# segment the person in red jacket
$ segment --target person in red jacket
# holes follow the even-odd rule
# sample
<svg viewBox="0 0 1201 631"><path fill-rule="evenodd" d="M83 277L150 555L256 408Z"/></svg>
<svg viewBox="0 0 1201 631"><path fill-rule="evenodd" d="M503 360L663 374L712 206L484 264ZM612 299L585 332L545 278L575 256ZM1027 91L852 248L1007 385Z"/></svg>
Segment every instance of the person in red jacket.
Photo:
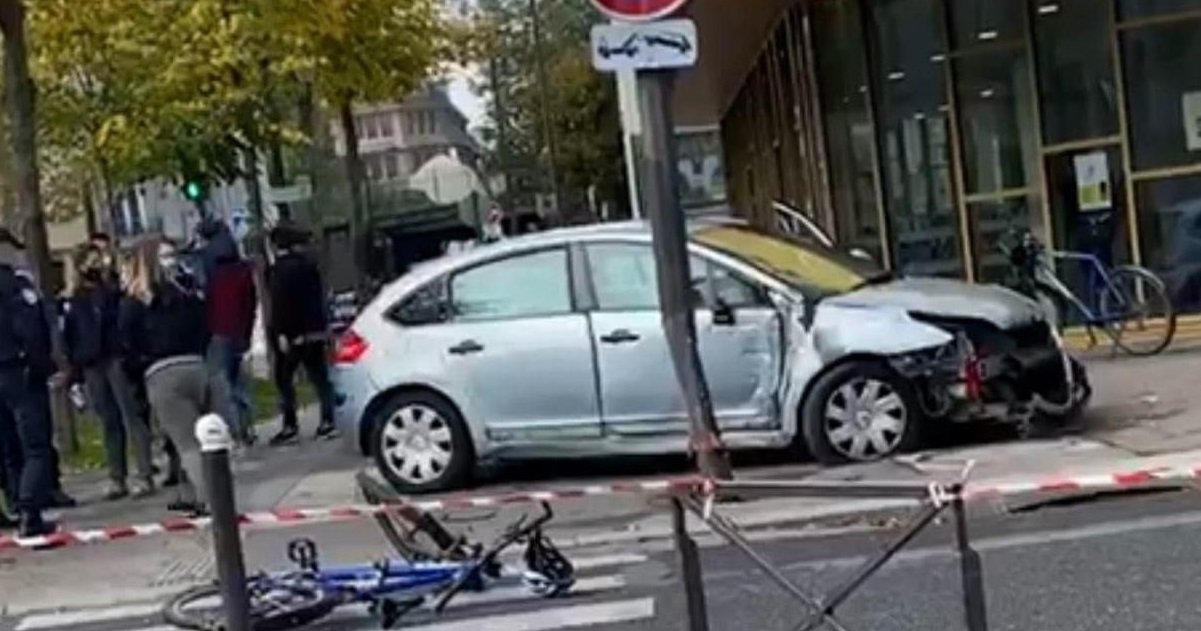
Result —
<svg viewBox="0 0 1201 631"><path fill-rule="evenodd" d="M256 439L248 389L242 371L245 355L250 348L257 307L257 297L253 265L240 256L236 243L228 227L220 221L210 219L200 226L200 235L206 242L204 253L208 270L205 293L208 329L211 336L208 349L208 360L212 369L225 377L229 385L238 418L229 421L233 433L243 443L252 444Z"/></svg>

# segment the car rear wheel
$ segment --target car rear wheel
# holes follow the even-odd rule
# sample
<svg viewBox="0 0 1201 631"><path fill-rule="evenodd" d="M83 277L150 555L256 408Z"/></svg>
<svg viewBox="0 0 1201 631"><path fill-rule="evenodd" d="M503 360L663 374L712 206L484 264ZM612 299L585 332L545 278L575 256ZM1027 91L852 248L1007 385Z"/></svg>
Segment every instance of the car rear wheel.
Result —
<svg viewBox="0 0 1201 631"><path fill-rule="evenodd" d="M921 418L921 411L910 384L885 365L868 361L854 361L839 366L818 378L802 408L802 430L807 446L818 461L829 464L877 460L914 447L919 437Z"/></svg>
<svg viewBox="0 0 1201 631"><path fill-rule="evenodd" d="M467 483L473 467L474 455L468 430L457 410L444 399L432 393L410 392L397 395L384 406L374 418L373 455L382 474L401 493L422 493L459 488Z"/></svg>

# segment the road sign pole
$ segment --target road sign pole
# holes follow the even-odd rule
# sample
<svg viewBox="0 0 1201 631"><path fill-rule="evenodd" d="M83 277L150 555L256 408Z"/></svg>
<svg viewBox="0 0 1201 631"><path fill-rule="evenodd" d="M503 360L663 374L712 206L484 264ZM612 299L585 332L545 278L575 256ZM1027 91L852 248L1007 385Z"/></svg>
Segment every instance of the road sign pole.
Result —
<svg viewBox="0 0 1201 631"><path fill-rule="evenodd" d="M639 101L643 124L642 135L643 154L642 205L652 229L663 327L669 346L677 378L682 391L690 420L692 448L697 455L698 467L704 475L726 479L731 476L730 464L716 426L711 399L697 347L695 316L696 303L693 296L684 216L680 207L676 185L676 165L671 106L671 96L675 73L671 70L641 71L638 76Z"/></svg>

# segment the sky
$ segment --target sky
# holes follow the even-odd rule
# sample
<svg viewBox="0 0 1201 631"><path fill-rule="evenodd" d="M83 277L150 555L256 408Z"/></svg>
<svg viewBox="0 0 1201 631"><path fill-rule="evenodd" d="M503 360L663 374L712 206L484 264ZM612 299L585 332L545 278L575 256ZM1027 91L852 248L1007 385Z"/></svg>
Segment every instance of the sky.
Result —
<svg viewBox="0 0 1201 631"><path fill-rule="evenodd" d="M468 120L468 128L473 131L484 123L486 119L486 112L484 100L474 93L470 85L471 69L465 69L457 68L449 74L448 95L452 102L464 115Z"/></svg>

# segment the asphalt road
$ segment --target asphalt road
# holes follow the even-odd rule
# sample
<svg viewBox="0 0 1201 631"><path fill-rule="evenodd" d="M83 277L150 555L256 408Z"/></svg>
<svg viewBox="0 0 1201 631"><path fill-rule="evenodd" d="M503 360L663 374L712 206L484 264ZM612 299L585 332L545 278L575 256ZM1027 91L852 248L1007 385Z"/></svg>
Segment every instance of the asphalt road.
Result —
<svg viewBox="0 0 1201 631"><path fill-rule="evenodd" d="M1201 564L1201 494L1189 491L1130 497L1123 496L1065 506L1049 506L1018 514L976 512L972 518L973 541L983 555L990 629L1031 631L1180 630L1201 628L1201 589L1196 586ZM684 604L673 552L628 549L600 554L581 551L581 593L566 599L545 602L508 590L468 598L439 619L420 612L404 628L432 631L531 631L586 628L608 631L682 631ZM946 523L931 527L873 578L838 612L847 629L896 630L954 630L963 628L957 560L951 550L951 533ZM731 548L715 545L702 551L711 630L791 630L805 611ZM814 593L840 582L862 559L895 532L880 531L815 538L765 538L755 545L797 583ZM151 603L102 613L64 614L0 622L0 629L78 631L165 630ZM364 611L350 611L313 629L378 630L379 626Z"/></svg>

